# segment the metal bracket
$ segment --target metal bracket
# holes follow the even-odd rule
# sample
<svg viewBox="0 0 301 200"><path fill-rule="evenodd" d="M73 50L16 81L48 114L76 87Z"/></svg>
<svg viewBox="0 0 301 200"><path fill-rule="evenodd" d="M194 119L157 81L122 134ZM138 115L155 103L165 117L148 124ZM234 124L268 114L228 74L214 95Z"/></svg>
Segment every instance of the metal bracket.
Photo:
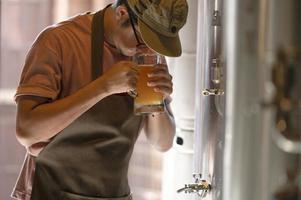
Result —
<svg viewBox="0 0 301 200"><path fill-rule="evenodd" d="M224 91L221 89L206 89L201 93L205 96L217 96L224 95Z"/></svg>
<svg viewBox="0 0 301 200"><path fill-rule="evenodd" d="M216 10L213 11L212 26L221 26L221 18L220 11Z"/></svg>
<svg viewBox="0 0 301 200"><path fill-rule="evenodd" d="M212 26L221 26L222 22L221 24L222 19L221 18L220 11L216 10L213 11Z"/></svg>

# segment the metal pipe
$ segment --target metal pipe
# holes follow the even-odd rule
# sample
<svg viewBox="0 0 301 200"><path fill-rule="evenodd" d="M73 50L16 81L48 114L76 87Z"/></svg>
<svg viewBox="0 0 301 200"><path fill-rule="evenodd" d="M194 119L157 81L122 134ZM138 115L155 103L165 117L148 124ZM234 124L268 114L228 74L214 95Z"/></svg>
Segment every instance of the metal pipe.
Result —
<svg viewBox="0 0 301 200"><path fill-rule="evenodd" d="M300 154L301 154L301 142L288 139L281 134L278 130L274 130L272 139L273 138L276 144L279 148L285 152L289 153Z"/></svg>
<svg viewBox="0 0 301 200"><path fill-rule="evenodd" d="M223 101L221 89L224 89L225 80L222 79L222 69L220 56L221 52L221 38L222 0L202 0L198 2L198 28L197 57L196 88L196 120L195 127L196 133L195 138L194 173L202 175L202 179L209 181L212 185L212 189L209 195L206 199L214 199L218 200L222 198L222 180L223 176L222 171L222 165L224 125L224 116L219 114L223 112Z"/></svg>

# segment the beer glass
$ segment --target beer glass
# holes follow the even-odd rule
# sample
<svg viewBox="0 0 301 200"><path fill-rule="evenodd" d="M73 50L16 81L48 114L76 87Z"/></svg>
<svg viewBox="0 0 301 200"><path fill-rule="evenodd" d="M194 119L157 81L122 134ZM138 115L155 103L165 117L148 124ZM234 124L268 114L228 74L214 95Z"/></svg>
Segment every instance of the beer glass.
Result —
<svg viewBox="0 0 301 200"><path fill-rule="evenodd" d="M157 64L165 64L164 56L158 54L150 50L145 50L138 53L133 57L133 61L137 64L137 68L139 75L136 87L136 96L134 100L134 113L137 115L153 113L162 112L164 111L163 94L159 92L155 92L153 87L149 87L147 84L148 81L154 80L157 78L148 77L148 74L155 68Z"/></svg>

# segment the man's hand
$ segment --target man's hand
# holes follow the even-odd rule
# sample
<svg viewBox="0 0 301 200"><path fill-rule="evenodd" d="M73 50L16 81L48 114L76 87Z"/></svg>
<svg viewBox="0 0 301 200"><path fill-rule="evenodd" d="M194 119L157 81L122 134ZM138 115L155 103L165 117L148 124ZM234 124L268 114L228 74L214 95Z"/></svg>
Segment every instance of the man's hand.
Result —
<svg viewBox="0 0 301 200"><path fill-rule="evenodd" d="M136 85L138 77L138 72L136 68L136 64L130 61L122 61L115 64L106 71L105 72L101 77L101 78L105 83L107 89L109 93L113 94L127 92L136 88Z"/></svg>
<svg viewBox="0 0 301 200"><path fill-rule="evenodd" d="M169 74L168 69L166 64L158 64L158 66L157 64L149 75L148 73L148 77L150 78L150 81L147 83L149 87L153 87L154 89L154 91L162 93L164 97L165 98L169 97L173 90L172 76Z"/></svg>
<svg viewBox="0 0 301 200"><path fill-rule="evenodd" d="M81 115L101 100L106 97L113 94L126 92L135 88L137 80L138 73L133 62L125 61L117 63L111 67L99 78L83 87L67 97L53 101L49 101L49 99L35 96L26 95L18 98L17 117L17 122L16 126L17 130L17 137L21 144L22 144L34 152L36 152L33 145L42 142L47 141L65 128Z"/></svg>

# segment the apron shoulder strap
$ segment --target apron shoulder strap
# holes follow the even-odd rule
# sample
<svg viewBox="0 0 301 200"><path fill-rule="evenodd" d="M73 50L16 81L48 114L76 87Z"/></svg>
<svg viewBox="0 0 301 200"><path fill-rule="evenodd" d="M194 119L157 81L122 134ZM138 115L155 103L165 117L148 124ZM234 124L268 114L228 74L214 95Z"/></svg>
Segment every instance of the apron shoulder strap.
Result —
<svg viewBox="0 0 301 200"><path fill-rule="evenodd" d="M103 60L103 54L104 34L104 16L105 10L111 5L109 5L104 9L99 11L93 16L92 25L91 45L91 60L92 60L91 64L92 80L94 80L98 78L102 73L103 67L102 68Z"/></svg>

